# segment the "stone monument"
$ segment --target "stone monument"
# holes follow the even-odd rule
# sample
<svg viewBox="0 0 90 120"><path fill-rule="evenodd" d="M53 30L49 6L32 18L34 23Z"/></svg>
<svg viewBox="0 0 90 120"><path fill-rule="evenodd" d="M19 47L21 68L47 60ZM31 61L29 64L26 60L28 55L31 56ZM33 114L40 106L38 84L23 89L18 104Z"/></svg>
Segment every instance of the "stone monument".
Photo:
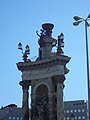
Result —
<svg viewBox="0 0 90 120"><path fill-rule="evenodd" d="M36 32L39 38L38 40L39 48L38 52L39 54L36 60L34 61L28 60L26 56L26 58L24 62L19 62L17 63L18 71L19 69L22 73L22 81L20 81L20 85L22 86L23 92L22 112L22 120L29 120L29 109L28 104L30 104L28 99L29 95L28 90L29 90L29 86L31 86L31 120L64 120L65 116L64 110L63 93L64 86L65 76L69 71L66 66L70 59L70 57L66 56L63 51L64 43L64 36L62 32L58 37L56 41L56 39L52 37L52 30L54 27L54 25L50 23L46 23L42 25L41 33L39 35L38 31ZM53 52L51 48L56 47L56 52Z"/></svg>

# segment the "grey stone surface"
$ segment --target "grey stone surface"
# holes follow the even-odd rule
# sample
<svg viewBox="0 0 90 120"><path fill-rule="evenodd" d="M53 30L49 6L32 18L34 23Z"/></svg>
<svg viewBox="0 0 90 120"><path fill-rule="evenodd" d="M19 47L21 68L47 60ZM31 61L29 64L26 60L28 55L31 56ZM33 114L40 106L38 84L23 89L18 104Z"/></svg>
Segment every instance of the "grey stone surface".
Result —
<svg viewBox="0 0 90 120"><path fill-rule="evenodd" d="M23 71L22 74L22 79L25 80L32 80L45 78L54 76L55 75L64 75L64 66L62 65L57 65L53 66L45 68L39 69L28 71Z"/></svg>

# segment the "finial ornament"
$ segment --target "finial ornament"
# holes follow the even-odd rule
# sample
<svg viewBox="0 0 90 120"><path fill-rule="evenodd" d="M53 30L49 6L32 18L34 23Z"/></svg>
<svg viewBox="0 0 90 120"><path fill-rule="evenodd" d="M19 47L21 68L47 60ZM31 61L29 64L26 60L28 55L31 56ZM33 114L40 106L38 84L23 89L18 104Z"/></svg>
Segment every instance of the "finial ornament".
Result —
<svg viewBox="0 0 90 120"><path fill-rule="evenodd" d="M57 53L60 55L64 53L62 49L64 46L64 34L62 33L59 35L57 41L56 39L52 37L52 30L54 27L54 25L50 23L45 23L43 24L42 25L42 29L40 29L40 35L37 30L36 32L39 37L38 42L38 43L40 47L39 50L39 58L40 60L51 56L54 55L55 52L53 52L53 48L56 47L57 47Z"/></svg>
<svg viewBox="0 0 90 120"><path fill-rule="evenodd" d="M57 53L58 53L62 54L63 52L62 47L64 47L64 34L62 32L58 37L58 44Z"/></svg>

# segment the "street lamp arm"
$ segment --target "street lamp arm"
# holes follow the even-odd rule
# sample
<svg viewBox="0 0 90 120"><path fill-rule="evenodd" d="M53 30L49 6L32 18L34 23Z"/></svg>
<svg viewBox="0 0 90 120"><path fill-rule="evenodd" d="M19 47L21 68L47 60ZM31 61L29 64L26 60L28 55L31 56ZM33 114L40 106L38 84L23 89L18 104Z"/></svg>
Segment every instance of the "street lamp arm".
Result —
<svg viewBox="0 0 90 120"><path fill-rule="evenodd" d="M78 21L77 21L73 23L74 26L78 26L82 21L82 20Z"/></svg>
<svg viewBox="0 0 90 120"><path fill-rule="evenodd" d="M89 14L86 19L87 19L90 18L90 12ZM90 19L89 19L89 20L90 20Z"/></svg>
<svg viewBox="0 0 90 120"><path fill-rule="evenodd" d="M76 22L77 21L82 19L84 19L78 16L74 16L73 18Z"/></svg>

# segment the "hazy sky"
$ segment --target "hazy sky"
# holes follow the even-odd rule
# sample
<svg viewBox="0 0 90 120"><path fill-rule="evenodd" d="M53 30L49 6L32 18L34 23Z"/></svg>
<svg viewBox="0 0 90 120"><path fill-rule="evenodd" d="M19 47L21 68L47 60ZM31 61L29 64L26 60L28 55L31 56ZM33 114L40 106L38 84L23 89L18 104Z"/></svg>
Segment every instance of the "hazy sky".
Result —
<svg viewBox="0 0 90 120"><path fill-rule="evenodd" d="M64 33L65 39L64 38L65 45L64 50L64 54L69 56L72 58L71 59L67 66L70 70L70 71L66 76L65 86L64 93L64 100L75 100L82 99L86 100L87 98L87 80L86 71L85 40L85 36L84 23L81 23L78 27L74 27L73 25L74 19L73 21L73 16L78 15L84 17L85 19L90 12L90 0L0 0L0 84L1 82L0 89L0 106L5 106L11 103L14 103L21 107L22 103L22 89L20 85L19 87L19 81L21 81L21 72L17 70L16 63L22 61L22 56L21 52L17 48L18 43L22 41L23 47L24 49L27 44L31 45L30 46L31 50L30 58L33 58L34 56L38 56L38 36L36 35L36 31L41 29L41 25L44 23L49 22L54 24L53 35L53 37L57 39L57 36L62 32ZM88 39L90 42L90 28L88 28ZM90 48L89 46L89 50L90 52Z"/></svg>

